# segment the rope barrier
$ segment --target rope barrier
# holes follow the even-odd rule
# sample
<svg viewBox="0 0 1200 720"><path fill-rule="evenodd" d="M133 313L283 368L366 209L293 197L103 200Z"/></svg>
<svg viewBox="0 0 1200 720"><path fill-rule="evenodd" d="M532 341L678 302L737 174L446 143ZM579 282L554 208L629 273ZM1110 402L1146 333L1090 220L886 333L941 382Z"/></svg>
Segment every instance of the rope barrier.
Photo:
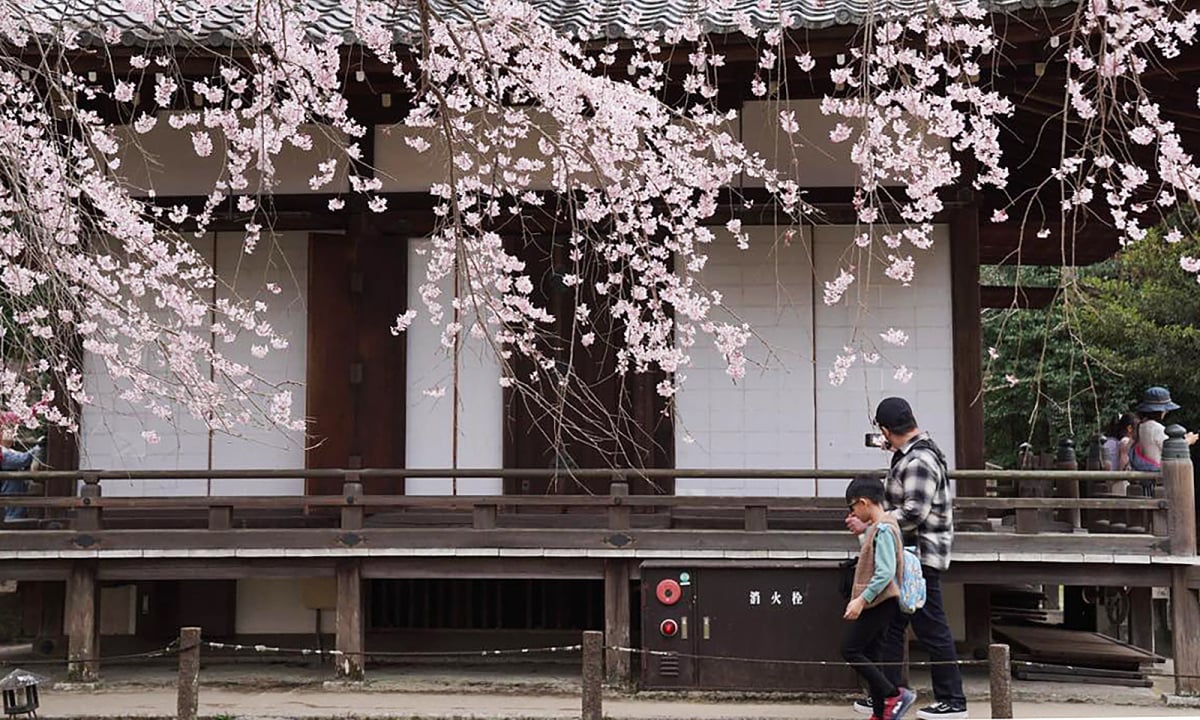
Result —
<svg viewBox="0 0 1200 720"><path fill-rule="evenodd" d="M797 660L754 658L686 653L619 646L611 646L606 649L622 652L655 656L667 656L694 659L767 664L852 667L859 666L904 666L917 667L951 665L966 666L988 666L988 660L967 660L963 659L936 661L898 661L888 662L882 661L866 663L852 663L842 660Z"/></svg>
<svg viewBox="0 0 1200 720"><path fill-rule="evenodd" d="M327 657L357 656L367 658L489 657L568 653L582 651L582 644L516 648L504 648L458 651L365 651L350 653L334 649L290 648L260 644L244 644L203 641L199 646L208 649L271 654ZM623 653L717 661L798 666L839 667L853 667L862 665L887 666L931 667L951 665L980 667L989 665L989 661L972 659L854 663L841 660L799 660L756 658L688 653L613 645L603 649ZM101 663L159 659L191 650L198 646L180 647L177 640L158 650L65 661L71 664L92 665ZM1011 666L1038 669L1052 669L1070 672L1086 672L1093 668L1069 664L1053 664L1024 660L1012 660ZM63 664L63 659L31 659L17 661L0 658L0 667L18 666L47 666ZM1145 677L1181 678L1192 679L1200 678L1198 674L1184 674L1152 670L1138 671Z"/></svg>
<svg viewBox="0 0 1200 720"><path fill-rule="evenodd" d="M177 640L158 650L134 653L105 656L94 658L69 659L33 658L18 661L10 659L0 659L0 667L17 666L42 666L61 665L65 662L74 665L94 665L98 663L156 659L176 655L184 650L177 647Z"/></svg>
<svg viewBox="0 0 1200 720"><path fill-rule="evenodd" d="M252 651L260 653L287 654L306 656L329 656L334 657L349 656L385 658L422 657L479 657L571 652L582 650L582 644L523 648L512 648L457 651L362 651L350 653L344 651L304 648L287 648L264 645L250 645L208 642L202 644L212 649L222 649L236 651Z"/></svg>

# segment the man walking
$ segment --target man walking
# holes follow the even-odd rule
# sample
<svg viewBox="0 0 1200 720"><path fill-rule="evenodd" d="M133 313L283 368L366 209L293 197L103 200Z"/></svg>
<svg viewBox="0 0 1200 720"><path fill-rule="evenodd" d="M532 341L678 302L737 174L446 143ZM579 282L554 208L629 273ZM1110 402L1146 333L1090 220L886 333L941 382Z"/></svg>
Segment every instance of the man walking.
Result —
<svg viewBox="0 0 1200 720"><path fill-rule="evenodd" d="M912 615L900 613L888 629L881 647L880 661L889 680L899 685L906 631L910 621L918 639L926 649L934 664L930 667L935 703L918 711L917 716L923 720L968 718L967 707L953 639L944 610L939 574L949 568L953 535L952 498L944 455L928 434L919 428L909 403L902 398L890 397L881 401L876 409L875 422L884 437L884 447L893 451L890 468L885 483L885 507L904 533L906 545L916 545L927 586L927 596L925 606ZM847 526L855 533L862 533L866 526L851 514L846 519ZM871 705L861 700L855 703L855 709L866 714L872 711Z"/></svg>

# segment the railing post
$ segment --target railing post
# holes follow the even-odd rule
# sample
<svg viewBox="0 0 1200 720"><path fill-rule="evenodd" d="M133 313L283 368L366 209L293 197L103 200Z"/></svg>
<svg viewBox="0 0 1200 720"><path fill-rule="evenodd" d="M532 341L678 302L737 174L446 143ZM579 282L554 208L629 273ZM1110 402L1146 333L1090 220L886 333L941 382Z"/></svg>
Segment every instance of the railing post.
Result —
<svg viewBox="0 0 1200 720"><path fill-rule="evenodd" d="M232 529L233 506L213 506L209 508L208 517L208 529L220 531Z"/></svg>
<svg viewBox="0 0 1200 720"><path fill-rule="evenodd" d="M990 689L991 717L995 719L1004 718L1013 718L1011 662L1010 647L1006 644L990 644L988 653L990 676Z"/></svg>
<svg viewBox="0 0 1200 720"><path fill-rule="evenodd" d="M1030 534L1038 532L1042 512L1035 508L1018 508L1015 512L1015 528L1017 533ZM1045 497L1045 480L1017 480L1015 489L1018 497ZM1018 469L1027 471L1039 468L1038 458L1030 443L1022 443L1018 449Z"/></svg>
<svg viewBox="0 0 1200 720"><path fill-rule="evenodd" d="M81 506L76 509L73 527L75 531L90 532L99 531L102 527L101 509L96 502L101 496L101 489L97 473L84 473L82 477L83 484L79 491Z"/></svg>
<svg viewBox="0 0 1200 720"><path fill-rule="evenodd" d="M495 529L496 527L498 512L498 506L495 504L478 504L473 506L473 529L484 530Z"/></svg>
<svg viewBox="0 0 1200 720"><path fill-rule="evenodd" d="M603 633L598 631L584 631L582 642L582 685L581 716L582 720L603 720L602 694Z"/></svg>
<svg viewBox="0 0 1200 720"><path fill-rule="evenodd" d="M768 530L768 507L764 505L747 505L744 510L744 530L754 532L762 532Z"/></svg>
<svg viewBox="0 0 1200 720"><path fill-rule="evenodd" d="M362 530L364 521L364 509L359 503L363 495L363 488L360 478L360 474L356 472L346 472L343 488L343 495L345 503L341 510L341 530Z"/></svg>
<svg viewBox="0 0 1200 720"><path fill-rule="evenodd" d="M1162 478L1168 506L1168 523L1170 531L1170 553L1177 556L1195 556L1197 533L1194 500L1195 493L1194 489L1193 466L1185 437L1186 431L1180 425L1172 425L1166 429L1168 438L1164 443L1162 462Z"/></svg>
<svg viewBox="0 0 1200 720"><path fill-rule="evenodd" d="M1078 471L1078 464L1074 441L1070 438L1065 438L1060 441L1055 461L1055 469L1062 471ZM1055 495L1060 498L1079 499L1081 495L1080 488L1081 483L1075 480L1056 482L1057 489ZM1066 515L1072 532L1084 532L1081 520L1081 512L1079 507L1068 508Z"/></svg>
<svg viewBox="0 0 1200 720"><path fill-rule="evenodd" d="M620 473L614 473L610 488L611 504L608 509L608 528L614 530L624 530L630 528L630 507L623 502L629 495L629 486Z"/></svg>
<svg viewBox="0 0 1200 720"><path fill-rule="evenodd" d="M196 720L198 713L198 685L200 666L201 627L184 627L180 629L178 656L178 667L179 671L177 695L177 720Z"/></svg>

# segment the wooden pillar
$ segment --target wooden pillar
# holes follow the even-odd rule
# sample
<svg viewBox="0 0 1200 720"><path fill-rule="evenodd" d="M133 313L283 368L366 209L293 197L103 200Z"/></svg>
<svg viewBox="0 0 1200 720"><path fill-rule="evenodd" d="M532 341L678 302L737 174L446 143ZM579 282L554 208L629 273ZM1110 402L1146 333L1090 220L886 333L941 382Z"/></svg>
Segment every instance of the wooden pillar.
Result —
<svg viewBox="0 0 1200 720"><path fill-rule="evenodd" d="M68 637L68 679L73 682L93 682L98 679L99 666L96 661L99 655L98 614L97 563L93 560L78 560L73 563L68 577L66 591L65 624Z"/></svg>
<svg viewBox="0 0 1200 720"><path fill-rule="evenodd" d="M1172 633L1176 693L1182 695L1200 695L1200 613L1200 597L1195 589L1188 589L1187 576L1188 566L1173 566L1171 587Z"/></svg>
<svg viewBox="0 0 1200 720"><path fill-rule="evenodd" d="M991 587L987 585L964 585L964 593L966 642L971 654L979 650L985 650L991 643Z"/></svg>
<svg viewBox="0 0 1200 720"><path fill-rule="evenodd" d="M1131 587L1130 592L1130 608L1129 613L1130 635L1130 643L1135 646L1151 652L1154 650L1153 588L1147 587Z"/></svg>
<svg viewBox="0 0 1200 720"><path fill-rule="evenodd" d="M957 469L984 469L984 435L981 307L979 284L979 267L980 255L978 199L969 190L959 196L965 202L954 211L950 228L952 340L955 436L955 460ZM979 608L968 601L965 609L967 628L985 628L990 635L990 608L985 604ZM980 509L963 510L956 520L960 530L987 524L987 511ZM987 495L985 480L958 480L955 494L964 497L982 497ZM969 594L988 591L967 586L963 591ZM968 637L968 641L973 643L977 639Z"/></svg>
<svg viewBox="0 0 1200 720"><path fill-rule="evenodd" d="M336 662L336 674L339 679L361 682L364 678L364 628L361 566L358 560L343 560L337 566L336 650L341 653Z"/></svg>
<svg viewBox="0 0 1200 720"><path fill-rule="evenodd" d="M960 199L964 203L954 211L950 229L951 289L954 389L955 447L956 466L960 469L984 469L984 423L982 389L982 335L979 278L980 249L978 200L968 190ZM959 480L957 486L957 495L965 497L983 497L986 493L986 480ZM982 511L975 511L976 519L984 517Z"/></svg>
<svg viewBox="0 0 1200 720"><path fill-rule="evenodd" d="M630 683L630 652L613 648L630 648L631 638L630 580L631 573L629 561L621 558L612 558L605 561L604 585L605 603L605 628L604 637L607 648L605 655L606 681L612 686L623 686Z"/></svg>

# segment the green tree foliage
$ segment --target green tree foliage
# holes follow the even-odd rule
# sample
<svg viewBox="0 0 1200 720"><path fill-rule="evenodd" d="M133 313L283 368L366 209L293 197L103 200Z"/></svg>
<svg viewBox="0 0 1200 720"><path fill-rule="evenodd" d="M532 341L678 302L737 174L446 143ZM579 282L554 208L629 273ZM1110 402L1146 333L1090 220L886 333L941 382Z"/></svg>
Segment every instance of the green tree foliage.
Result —
<svg viewBox="0 0 1200 720"><path fill-rule="evenodd" d="M1200 256L1200 240L1194 237L1171 245L1155 235L1122 251L1118 258L1086 269L1028 268L1019 273L1011 268L986 268L984 284L1061 287L1055 300L1048 308L983 311L986 452L989 462L1012 467L1018 444L1029 441L1039 450L1052 450L1063 437L1074 438L1083 461L1087 441L1124 411L1131 410L1144 387L1164 384L1183 408L1168 419L1193 428L1200 425L1200 284L1178 264L1181 255ZM999 355L992 359L986 348L995 348Z"/></svg>

